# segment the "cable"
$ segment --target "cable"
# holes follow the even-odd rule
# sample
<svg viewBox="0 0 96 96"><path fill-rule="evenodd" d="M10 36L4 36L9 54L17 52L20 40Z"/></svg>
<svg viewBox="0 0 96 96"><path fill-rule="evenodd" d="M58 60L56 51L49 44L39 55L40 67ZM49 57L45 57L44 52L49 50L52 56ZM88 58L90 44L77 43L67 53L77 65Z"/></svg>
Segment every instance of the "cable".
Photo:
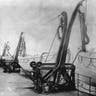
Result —
<svg viewBox="0 0 96 96"><path fill-rule="evenodd" d="M80 52L82 52L82 50L79 50L76 55L72 63L73 65L76 60Z"/></svg>
<svg viewBox="0 0 96 96"><path fill-rule="evenodd" d="M84 1L86 2L85 9L85 21L88 21L86 20L87 16L87 6L88 8L87 4L88 4L87 0Z"/></svg>
<svg viewBox="0 0 96 96"><path fill-rule="evenodd" d="M61 14L57 16L48 20L47 22L43 23L43 25L44 25L57 19Z"/></svg>
<svg viewBox="0 0 96 96"><path fill-rule="evenodd" d="M53 45L57 34L57 32L56 32L51 44L50 48L49 49L48 54L45 60L45 62L46 62L48 58ZM59 15L55 17L52 19L50 19L47 23L51 21L51 22L56 19L58 18L56 17L58 17L62 14Z"/></svg>
<svg viewBox="0 0 96 96"><path fill-rule="evenodd" d="M50 53L55 40L57 33L58 32L56 32L51 44L51 46L50 46L48 54L45 60L45 62L46 62Z"/></svg>

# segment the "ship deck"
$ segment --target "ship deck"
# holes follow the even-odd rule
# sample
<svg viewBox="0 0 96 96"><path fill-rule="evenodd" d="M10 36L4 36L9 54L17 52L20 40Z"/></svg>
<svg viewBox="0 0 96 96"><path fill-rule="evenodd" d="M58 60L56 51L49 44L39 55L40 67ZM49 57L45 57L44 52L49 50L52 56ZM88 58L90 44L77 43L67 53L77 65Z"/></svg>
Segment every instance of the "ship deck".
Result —
<svg viewBox="0 0 96 96"><path fill-rule="evenodd" d="M23 76L21 72L20 74L18 73L10 73L12 74L8 73L3 73L3 71L1 67L0 70L0 96L1 96L90 96L84 93L80 93L79 91L79 95L78 94L78 92L77 91L73 91L67 92L66 91L58 93L46 94L39 94L35 93L32 89L32 81L30 79Z"/></svg>

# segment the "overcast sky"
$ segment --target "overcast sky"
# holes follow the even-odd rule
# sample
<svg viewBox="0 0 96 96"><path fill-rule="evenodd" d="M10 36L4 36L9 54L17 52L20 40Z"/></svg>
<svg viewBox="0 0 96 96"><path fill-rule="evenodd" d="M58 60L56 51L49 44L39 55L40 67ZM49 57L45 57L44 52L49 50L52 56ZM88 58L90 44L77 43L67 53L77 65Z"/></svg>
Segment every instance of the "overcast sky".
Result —
<svg viewBox="0 0 96 96"><path fill-rule="evenodd" d="M43 53L41 52L47 51L49 50L51 43L56 32L57 27L59 23L58 17L57 19L56 17L63 11L67 11L68 15L68 17L69 19L75 7L80 0L0 0L0 47L1 53L3 48L4 42L8 41L10 42L11 50L10 50L12 54L13 54L16 48L19 38L21 32L24 32L25 42L26 40L27 53L30 54ZM88 34L90 35L91 41L90 46L88 46L88 50L94 49L96 46L96 39L95 41L96 35L95 36L96 27L95 29L96 21L96 0L87 0L87 16ZM71 37L70 44L70 48L72 48L72 50L76 50L74 48L80 47L80 43L77 42L80 42L80 28L78 16L77 16L73 27ZM57 51L60 41L57 39L56 39L53 47L53 51Z"/></svg>

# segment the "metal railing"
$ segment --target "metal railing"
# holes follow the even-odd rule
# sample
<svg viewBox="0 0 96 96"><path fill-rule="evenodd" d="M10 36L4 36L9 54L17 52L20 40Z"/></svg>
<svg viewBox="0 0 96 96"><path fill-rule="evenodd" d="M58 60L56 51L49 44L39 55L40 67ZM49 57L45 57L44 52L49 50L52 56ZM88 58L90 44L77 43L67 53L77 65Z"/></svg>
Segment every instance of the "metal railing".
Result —
<svg viewBox="0 0 96 96"><path fill-rule="evenodd" d="M77 92L77 96L83 96L80 94L84 94L84 93L88 96L96 96L96 86L94 85L93 84L93 78L88 76L82 75L78 73L75 73L75 81Z"/></svg>

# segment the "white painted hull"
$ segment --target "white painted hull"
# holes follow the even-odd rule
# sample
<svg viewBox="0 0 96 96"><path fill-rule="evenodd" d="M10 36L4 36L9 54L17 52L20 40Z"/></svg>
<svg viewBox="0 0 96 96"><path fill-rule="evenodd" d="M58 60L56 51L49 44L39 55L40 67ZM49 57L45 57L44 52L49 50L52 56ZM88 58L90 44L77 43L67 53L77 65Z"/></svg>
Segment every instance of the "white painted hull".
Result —
<svg viewBox="0 0 96 96"><path fill-rule="evenodd" d="M76 73L81 75L79 75L80 82L79 80L80 84L79 82L79 88L78 89L85 92L92 94L95 94L96 96L96 69L95 64L96 66L96 60L95 56L96 54L92 53L93 54L89 53L80 53L77 59L75 64L76 66ZM78 82L77 79L76 82ZM91 91L93 92L88 92Z"/></svg>

